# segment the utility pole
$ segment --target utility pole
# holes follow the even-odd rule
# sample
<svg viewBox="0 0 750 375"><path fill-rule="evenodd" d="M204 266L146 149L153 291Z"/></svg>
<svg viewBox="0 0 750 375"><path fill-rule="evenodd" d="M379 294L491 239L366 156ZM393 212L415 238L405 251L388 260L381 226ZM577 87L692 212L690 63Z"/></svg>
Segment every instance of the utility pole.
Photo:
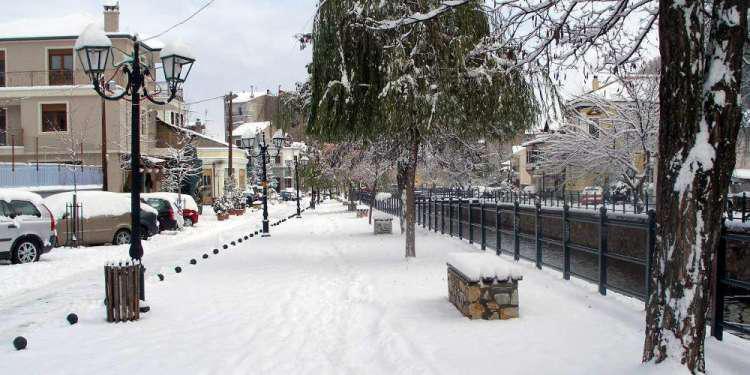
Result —
<svg viewBox="0 0 750 375"><path fill-rule="evenodd" d="M102 184L102 191L108 191L108 179L107 156L107 136L106 109L106 99L102 98L101 102L101 158L103 179Z"/></svg>

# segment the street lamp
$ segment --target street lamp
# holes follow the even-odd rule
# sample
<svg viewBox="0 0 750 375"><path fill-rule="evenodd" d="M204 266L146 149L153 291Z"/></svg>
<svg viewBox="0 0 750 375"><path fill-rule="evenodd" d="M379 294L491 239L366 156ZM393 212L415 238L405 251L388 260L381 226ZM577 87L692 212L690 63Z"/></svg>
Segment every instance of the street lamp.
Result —
<svg viewBox="0 0 750 375"><path fill-rule="evenodd" d="M140 198L142 179L140 168L140 114L141 95L156 105L165 105L173 100L189 75L195 60L183 44L170 44L161 50L161 57L165 80L168 85L169 97L165 102L155 99L149 91L149 84L155 85L154 76L148 67L141 64L140 43L136 35L132 37L133 47L132 53L118 50L126 56L124 61L115 64L112 43L103 30L94 24L87 26L77 39L74 48L84 70L88 75L96 92L104 99L116 101L130 94L131 110L131 234L129 253L130 257L142 264L143 248L141 243L140 206ZM118 72L122 72L127 78L126 84L116 93L110 83ZM140 299L145 301L145 296L142 269ZM111 66L115 69L111 77L105 77L106 69Z"/></svg>
<svg viewBox="0 0 750 375"><path fill-rule="evenodd" d="M280 153L284 140L283 132L279 129L273 136L272 141L272 145L267 144L265 138L265 133L257 133L251 144L249 138L242 144L246 144L251 157L261 157L262 169L263 205L263 214L262 237L269 237L268 206L268 191L267 168L267 157L276 156ZM273 150L269 151L269 146L273 146Z"/></svg>
<svg viewBox="0 0 750 375"><path fill-rule="evenodd" d="M309 159L305 157L300 158L295 154L293 163L294 165L295 182L296 188L296 197L297 213L296 217L301 218L300 196L299 185L299 166L300 162L304 167ZM291 161L287 161L289 167L291 167Z"/></svg>

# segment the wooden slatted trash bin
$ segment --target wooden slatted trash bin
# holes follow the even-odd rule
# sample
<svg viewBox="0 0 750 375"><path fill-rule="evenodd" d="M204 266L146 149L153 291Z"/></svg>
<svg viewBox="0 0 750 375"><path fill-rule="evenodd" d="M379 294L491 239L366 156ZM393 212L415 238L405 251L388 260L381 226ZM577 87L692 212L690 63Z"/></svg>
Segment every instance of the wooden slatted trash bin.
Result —
<svg viewBox="0 0 750 375"><path fill-rule="evenodd" d="M105 265L104 269L105 279L105 296L106 316L108 322L115 322L134 321L139 319L140 315L140 306L139 295L141 278L140 275L143 269L142 265L138 263L125 262L127 263L109 264Z"/></svg>
<svg viewBox="0 0 750 375"><path fill-rule="evenodd" d="M450 302L465 316L471 319L500 320L519 318L519 297L518 286L523 277L516 267L509 265L494 254L474 253L453 253L449 255L447 275L449 298Z"/></svg>

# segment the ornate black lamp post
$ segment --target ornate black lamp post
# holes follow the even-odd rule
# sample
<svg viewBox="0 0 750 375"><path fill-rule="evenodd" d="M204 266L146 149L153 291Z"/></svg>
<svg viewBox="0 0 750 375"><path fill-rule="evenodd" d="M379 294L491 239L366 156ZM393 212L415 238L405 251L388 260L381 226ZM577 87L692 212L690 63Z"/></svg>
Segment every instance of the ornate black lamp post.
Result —
<svg viewBox="0 0 750 375"><path fill-rule="evenodd" d="M159 90L154 78L154 74L149 67L142 64L143 55L139 52L142 44L136 36L132 36L133 48L132 53L118 50L125 56L124 61L115 64L112 43L103 30L93 25L89 25L78 38L74 48L85 72L89 75L95 91L104 99L116 101L129 95L132 108L131 127L131 234L129 256L140 263L143 255L141 227L140 221L141 205L140 197L142 182L142 176L140 168L140 107L142 96L154 104L163 105L172 101L187 78L195 61L184 45L169 45L160 51L165 80L168 85L169 97L165 102L155 99L150 89ZM127 78L123 86L111 87L118 82L110 81L120 72ZM141 280L140 298L144 301L145 295ZM105 77L106 68L112 68L110 77Z"/></svg>
<svg viewBox="0 0 750 375"><path fill-rule="evenodd" d="M296 217L301 218L300 196L299 185L299 166L300 162L303 166L307 165L309 159L304 156L300 158L295 155L293 163L294 165L295 180L296 192L296 198L297 212ZM288 161L290 164L292 162Z"/></svg>
<svg viewBox="0 0 750 375"><path fill-rule="evenodd" d="M251 145L248 139L242 142L247 148L251 157L261 157L262 171L263 203L263 214L262 237L269 237L268 206L268 191L267 168L267 158L277 156L281 150L285 139L281 130L277 130L272 139L272 145L266 143L264 133L257 133ZM269 151L270 146L274 147Z"/></svg>

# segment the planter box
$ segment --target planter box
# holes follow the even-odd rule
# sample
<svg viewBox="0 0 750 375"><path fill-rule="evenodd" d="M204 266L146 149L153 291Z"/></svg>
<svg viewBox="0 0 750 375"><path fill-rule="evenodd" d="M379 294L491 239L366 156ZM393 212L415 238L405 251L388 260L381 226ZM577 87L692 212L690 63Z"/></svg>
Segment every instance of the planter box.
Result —
<svg viewBox="0 0 750 375"><path fill-rule="evenodd" d="M392 218L375 218L373 227L375 235L384 234L392 234Z"/></svg>
<svg viewBox="0 0 750 375"><path fill-rule="evenodd" d="M231 215L240 216L245 214L246 210L244 209L233 209L229 210L229 212Z"/></svg>
<svg viewBox="0 0 750 375"><path fill-rule="evenodd" d="M471 319L500 320L519 318L518 282L520 278L510 278L506 280L488 279L477 281L473 281L449 263L447 273L449 301L465 316Z"/></svg>
<svg viewBox="0 0 750 375"><path fill-rule="evenodd" d="M369 213L369 209L357 209L357 217L360 218L367 218Z"/></svg>
<svg viewBox="0 0 750 375"><path fill-rule="evenodd" d="M219 221L223 221L229 219L230 214L228 213L230 212L225 212L217 214L217 220Z"/></svg>

